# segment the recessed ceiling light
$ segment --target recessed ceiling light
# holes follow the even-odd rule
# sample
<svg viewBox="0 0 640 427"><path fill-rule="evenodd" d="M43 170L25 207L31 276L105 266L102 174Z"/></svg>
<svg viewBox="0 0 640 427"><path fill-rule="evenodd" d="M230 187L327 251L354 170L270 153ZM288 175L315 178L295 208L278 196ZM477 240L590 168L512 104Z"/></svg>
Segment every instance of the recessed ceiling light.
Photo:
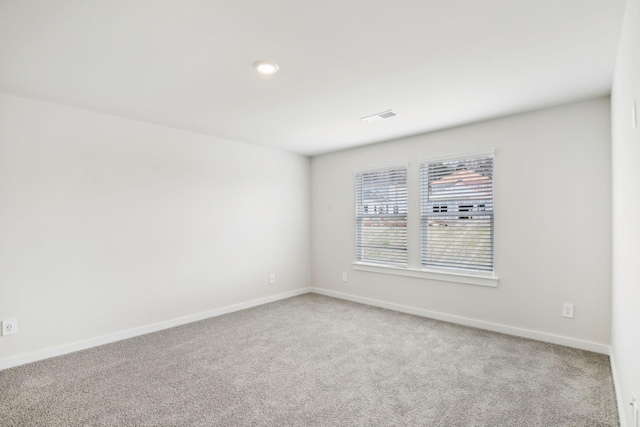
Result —
<svg viewBox="0 0 640 427"><path fill-rule="evenodd" d="M254 65L255 69L261 74L266 75L270 75L274 74L279 70L279 66L275 63L270 61L262 60L261 61L257 61Z"/></svg>
<svg viewBox="0 0 640 427"><path fill-rule="evenodd" d="M374 122L379 120L386 119L397 116L399 114L392 110L388 110L386 111L369 116L361 118L361 120L370 123Z"/></svg>

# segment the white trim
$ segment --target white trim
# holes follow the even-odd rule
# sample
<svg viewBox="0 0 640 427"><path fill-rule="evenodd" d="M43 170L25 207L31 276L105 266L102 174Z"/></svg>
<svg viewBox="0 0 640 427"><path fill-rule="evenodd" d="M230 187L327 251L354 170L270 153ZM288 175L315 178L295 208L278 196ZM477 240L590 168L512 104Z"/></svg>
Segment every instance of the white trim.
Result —
<svg viewBox="0 0 640 427"><path fill-rule="evenodd" d="M620 387L616 365L613 350L610 346L609 350L609 354L610 362L615 393L618 410L619 419L620 427L627 427L627 422L625 410L626 406L624 400Z"/></svg>
<svg viewBox="0 0 640 427"><path fill-rule="evenodd" d="M621 427L626 427L623 420L624 408L619 389L613 355L608 345L540 332L466 318L358 296L314 287L307 287L270 296L169 320L93 338L21 355L0 359L0 371L5 369L78 351L121 340L229 313L312 292L323 295L388 309L463 325L566 346L610 355L614 382L621 420Z"/></svg>
<svg viewBox="0 0 640 427"><path fill-rule="evenodd" d="M609 345L552 334L472 319L433 311L368 298L350 294L312 287L311 292L317 293L323 295L401 312L453 323L521 337L565 346L590 351L603 354L609 354Z"/></svg>
<svg viewBox="0 0 640 427"><path fill-rule="evenodd" d="M311 288L303 288L294 290L214 309L203 312L172 319L110 334L58 346L25 354L0 359L0 371L5 369L78 351L105 344L138 336L209 318L218 316L292 297L309 293Z"/></svg>
<svg viewBox="0 0 640 427"><path fill-rule="evenodd" d="M480 157L495 157L495 149L489 150L467 153L462 153L455 155L451 155L435 157L428 158L419 160L418 163L420 165L424 163L433 162L443 162L450 161L463 160L475 158Z"/></svg>
<svg viewBox="0 0 640 427"><path fill-rule="evenodd" d="M453 271L442 271L391 266L376 264L357 262L352 262L353 270L372 272L376 273L396 275L435 280L468 284L490 287L497 287L499 279L497 276L489 274L485 275L481 274L477 274L461 273Z"/></svg>

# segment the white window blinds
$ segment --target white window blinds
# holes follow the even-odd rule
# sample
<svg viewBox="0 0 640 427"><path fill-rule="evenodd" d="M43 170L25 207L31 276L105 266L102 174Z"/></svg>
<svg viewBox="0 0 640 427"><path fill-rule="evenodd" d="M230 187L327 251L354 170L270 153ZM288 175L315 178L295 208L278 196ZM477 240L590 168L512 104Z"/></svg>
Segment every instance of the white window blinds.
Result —
<svg viewBox="0 0 640 427"><path fill-rule="evenodd" d="M493 156L486 156L434 162L421 163L421 220L422 266L432 268L450 268L462 270L492 272L493 268Z"/></svg>
<svg viewBox="0 0 640 427"><path fill-rule="evenodd" d="M365 262L389 264L403 266L407 266L407 168L403 166L356 173L355 181L356 199L356 260Z"/></svg>

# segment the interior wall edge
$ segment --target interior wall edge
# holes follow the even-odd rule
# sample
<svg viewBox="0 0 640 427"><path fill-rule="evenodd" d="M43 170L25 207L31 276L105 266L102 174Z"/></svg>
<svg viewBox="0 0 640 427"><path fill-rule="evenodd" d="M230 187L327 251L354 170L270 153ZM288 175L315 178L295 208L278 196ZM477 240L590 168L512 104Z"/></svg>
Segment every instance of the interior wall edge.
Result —
<svg viewBox="0 0 640 427"><path fill-rule="evenodd" d="M623 399L623 395L621 391L621 384L618 375L618 371L616 365L614 351L612 347L610 347L609 352L610 363L615 394L617 405L620 423L620 427L627 427L627 423L625 413L624 411L625 407Z"/></svg>

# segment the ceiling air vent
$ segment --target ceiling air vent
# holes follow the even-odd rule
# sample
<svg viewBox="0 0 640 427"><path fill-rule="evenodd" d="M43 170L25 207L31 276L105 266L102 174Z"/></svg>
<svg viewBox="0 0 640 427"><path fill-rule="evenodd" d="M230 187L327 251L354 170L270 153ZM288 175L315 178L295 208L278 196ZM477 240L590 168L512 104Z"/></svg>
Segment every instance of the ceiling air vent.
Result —
<svg viewBox="0 0 640 427"><path fill-rule="evenodd" d="M386 110L388 111L381 112L376 114L361 118L361 120L370 123L374 122L379 120L386 119L397 116L399 114L392 110Z"/></svg>

